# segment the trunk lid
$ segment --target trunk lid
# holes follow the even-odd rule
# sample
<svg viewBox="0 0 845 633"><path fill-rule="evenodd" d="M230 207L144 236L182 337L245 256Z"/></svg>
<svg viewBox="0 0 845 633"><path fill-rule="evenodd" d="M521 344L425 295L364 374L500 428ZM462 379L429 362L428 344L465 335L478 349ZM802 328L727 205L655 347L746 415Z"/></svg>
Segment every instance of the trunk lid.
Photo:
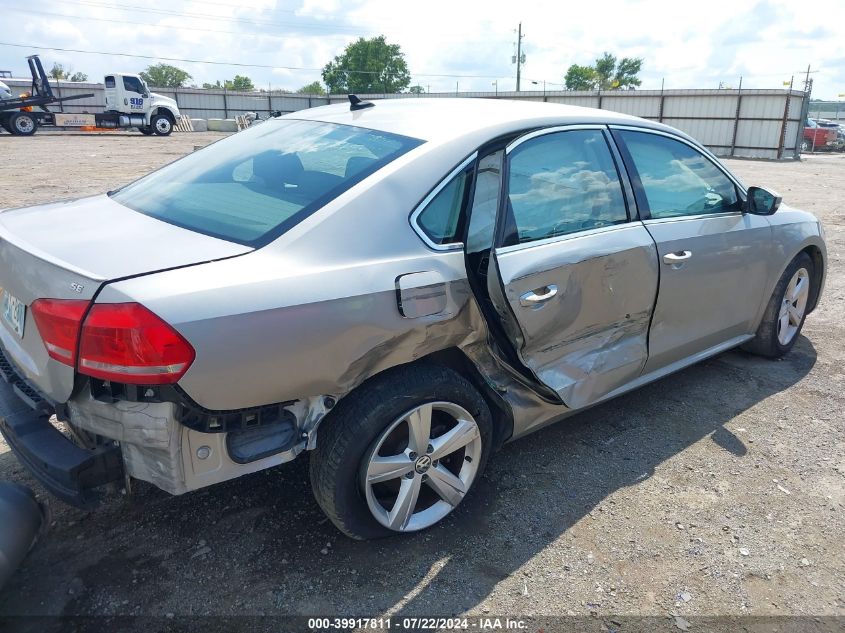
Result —
<svg viewBox="0 0 845 633"><path fill-rule="evenodd" d="M0 327L0 343L4 356L17 370L19 374L53 401L63 402L70 396L74 382L74 369L49 357L29 309L34 300L40 298L69 299L92 299L103 284L110 281L244 254L254 249L181 228L131 210L103 195L95 197L0 212Z"/></svg>

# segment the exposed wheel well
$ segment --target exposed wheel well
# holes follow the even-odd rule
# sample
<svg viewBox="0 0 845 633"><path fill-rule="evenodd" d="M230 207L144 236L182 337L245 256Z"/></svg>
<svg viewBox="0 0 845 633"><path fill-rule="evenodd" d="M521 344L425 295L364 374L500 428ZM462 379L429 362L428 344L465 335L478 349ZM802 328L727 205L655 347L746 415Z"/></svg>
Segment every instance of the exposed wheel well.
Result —
<svg viewBox="0 0 845 633"><path fill-rule="evenodd" d="M156 110L152 112L152 117L160 114L166 116L171 122L175 122L175 117L169 109L165 108L156 108Z"/></svg>
<svg viewBox="0 0 845 633"><path fill-rule="evenodd" d="M818 302L823 277L824 265L824 261L821 251L818 247L810 245L801 251L809 255L813 263L813 267L814 271L811 286L811 291L809 303L808 313L814 310Z"/></svg>
<svg viewBox="0 0 845 633"><path fill-rule="evenodd" d="M499 448L513 435L513 416L510 407L505 401L487 381L472 361L458 348L450 348L427 355L414 363L425 362L446 366L461 374L477 388L488 404L490 408L494 424L494 451Z"/></svg>
<svg viewBox="0 0 845 633"><path fill-rule="evenodd" d="M384 374L390 372L400 372L404 369L416 365L425 364L447 367L458 373L469 381L480 393L490 408L494 424L493 447L494 451L499 448L513 435L513 417L510 407L505 401L487 382L477 368L459 348L449 348L425 356L411 362L391 367L377 373L369 377L350 392L352 393Z"/></svg>

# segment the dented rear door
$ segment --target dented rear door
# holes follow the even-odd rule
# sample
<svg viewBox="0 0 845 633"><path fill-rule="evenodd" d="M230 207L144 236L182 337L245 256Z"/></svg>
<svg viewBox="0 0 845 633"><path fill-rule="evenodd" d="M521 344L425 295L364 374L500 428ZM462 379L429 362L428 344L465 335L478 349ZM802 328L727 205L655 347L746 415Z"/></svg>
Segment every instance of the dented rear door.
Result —
<svg viewBox="0 0 845 633"><path fill-rule="evenodd" d="M506 176L507 187L500 214L499 245L494 251L492 272L501 284L490 296L523 363L570 408L585 407L639 376L648 358L648 331L658 286L658 260L655 242L640 221L629 218L622 178L617 168L617 160L603 130L595 127L543 131L523 138L509 148Z"/></svg>

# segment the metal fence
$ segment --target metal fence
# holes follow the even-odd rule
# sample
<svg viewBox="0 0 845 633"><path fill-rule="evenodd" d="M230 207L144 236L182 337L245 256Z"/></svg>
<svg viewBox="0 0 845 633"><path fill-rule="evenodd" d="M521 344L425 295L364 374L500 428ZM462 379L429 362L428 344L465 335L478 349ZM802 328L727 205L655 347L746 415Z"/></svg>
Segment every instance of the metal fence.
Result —
<svg viewBox="0 0 845 633"><path fill-rule="evenodd" d="M717 90L671 90L659 91L641 90L601 92L555 91L431 93L413 96L421 98L442 98L465 97L513 99L567 104L605 109L663 122L687 133L700 141L717 155L771 159L798 157L809 102L802 91L749 89L745 90L721 89ZM155 92L175 99L182 112L193 118L224 119L252 111L265 115L272 111L291 112L324 104L345 101L346 95L312 96L281 92L236 92L219 89L173 88L167 89L154 88ZM94 92L94 97L64 104L64 111L77 113L99 111L104 105L103 84L58 82L54 91L63 96ZM12 90L26 90L30 83L20 80L7 80ZM406 94L358 95L372 99L410 97Z"/></svg>
<svg viewBox="0 0 845 633"><path fill-rule="evenodd" d="M845 125L845 101L810 101L808 109L809 116L816 118L833 120Z"/></svg>

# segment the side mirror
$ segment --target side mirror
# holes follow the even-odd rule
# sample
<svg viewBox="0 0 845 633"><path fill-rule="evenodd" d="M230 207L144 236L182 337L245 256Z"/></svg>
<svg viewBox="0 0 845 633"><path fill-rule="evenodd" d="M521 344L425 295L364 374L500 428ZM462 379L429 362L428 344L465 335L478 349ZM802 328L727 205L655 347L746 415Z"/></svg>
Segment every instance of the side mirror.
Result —
<svg viewBox="0 0 845 633"><path fill-rule="evenodd" d="M746 212L757 215L771 215L775 213L779 207L782 201L782 197L774 192L764 188L755 186L750 186L747 191Z"/></svg>

